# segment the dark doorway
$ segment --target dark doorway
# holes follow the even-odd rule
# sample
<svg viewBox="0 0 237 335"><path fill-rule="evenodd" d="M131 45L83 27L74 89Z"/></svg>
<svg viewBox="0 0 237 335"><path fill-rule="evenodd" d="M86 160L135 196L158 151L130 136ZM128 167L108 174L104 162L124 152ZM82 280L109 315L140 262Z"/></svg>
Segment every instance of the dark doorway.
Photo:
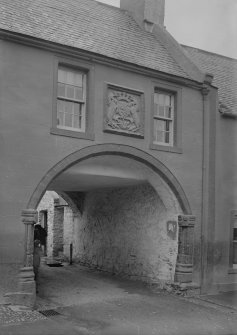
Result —
<svg viewBox="0 0 237 335"><path fill-rule="evenodd" d="M47 210L43 210L41 211L40 212L40 223L41 225L45 230L48 235L48 214ZM43 255L46 256L47 256L47 239L46 237L45 245L43 247Z"/></svg>

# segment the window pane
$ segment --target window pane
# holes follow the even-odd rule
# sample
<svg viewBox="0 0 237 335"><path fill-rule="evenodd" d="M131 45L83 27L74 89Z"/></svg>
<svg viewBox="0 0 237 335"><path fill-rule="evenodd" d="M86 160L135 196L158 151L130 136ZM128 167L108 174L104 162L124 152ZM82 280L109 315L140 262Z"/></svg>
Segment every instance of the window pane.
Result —
<svg viewBox="0 0 237 335"><path fill-rule="evenodd" d="M65 104L65 112L71 114L73 114L73 102L66 101Z"/></svg>
<svg viewBox="0 0 237 335"><path fill-rule="evenodd" d="M164 121L160 120L153 120L155 121L154 126L154 138L156 142L164 142Z"/></svg>
<svg viewBox="0 0 237 335"><path fill-rule="evenodd" d="M64 113L60 112L58 112L57 117L57 121L58 125L63 126L64 126Z"/></svg>
<svg viewBox="0 0 237 335"><path fill-rule="evenodd" d="M83 84L83 75L79 73L75 73L75 83L74 81L75 86L77 86L82 87L83 86L82 82Z"/></svg>
<svg viewBox="0 0 237 335"><path fill-rule="evenodd" d="M165 108L166 107L159 105L159 111L158 115L161 116L163 116L164 118L165 114L164 116Z"/></svg>
<svg viewBox="0 0 237 335"><path fill-rule="evenodd" d="M171 125L171 121L161 120L154 120L154 138L155 142L165 143L167 144L171 143L171 135L170 131Z"/></svg>
<svg viewBox="0 0 237 335"><path fill-rule="evenodd" d="M58 81L62 83L66 83L66 71L61 68L59 68L58 73Z"/></svg>
<svg viewBox="0 0 237 335"><path fill-rule="evenodd" d="M159 94L158 97L158 103L160 106L164 106L165 104L165 95L163 94Z"/></svg>
<svg viewBox="0 0 237 335"><path fill-rule="evenodd" d="M60 112L64 112L65 110L65 105L64 101L60 100L58 100L57 103L57 110Z"/></svg>
<svg viewBox="0 0 237 335"><path fill-rule="evenodd" d="M79 120L79 115L74 115L74 119L73 126L75 128L80 129Z"/></svg>
<svg viewBox="0 0 237 335"><path fill-rule="evenodd" d="M75 97L74 98L78 100L83 100L83 88L81 87L82 88L76 87L75 88Z"/></svg>
<svg viewBox="0 0 237 335"><path fill-rule="evenodd" d="M169 95L165 95L165 106L170 106L171 104L171 96Z"/></svg>
<svg viewBox="0 0 237 335"><path fill-rule="evenodd" d="M65 113L65 126L68 127L72 127L72 114Z"/></svg>
<svg viewBox="0 0 237 335"><path fill-rule="evenodd" d="M67 71L66 83L70 85L74 85L74 73L70 71Z"/></svg>
<svg viewBox="0 0 237 335"><path fill-rule="evenodd" d="M164 132L162 131L158 131L157 134L157 140L155 141L162 143L164 143Z"/></svg>
<svg viewBox="0 0 237 335"><path fill-rule="evenodd" d="M154 112L155 116L158 116L168 118L172 118L173 116L174 97L173 95L167 94L155 93L154 96Z"/></svg>
<svg viewBox="0 0 237 335"><path fill-rule="evenodd" d="M170 141L170 133L169 132L165 132L165 143L169 143Z"/></svg>
<svg viewBox="0 0 237 335"><path fill-rule="evenodd" d="M170 130L170 121L165 121L165 130L168 131Z"/></svg>
<svg viewBox="0 0 237 335"><path fill-rule="evenodd" d="M154 103L156 104L160 103L158 101L158 94L156 92L154 95Z"/></svg>
<svg viewBox="0 0 237 335"><path fill-rule="evenodd" d="M85 127L84 122L84 115L82 115L82 113L83 105L81 104L74 104L74 127L79 129L83 129L81 128Z"/></svg>
<svg viewBox="0 0 237 335"><path fill-rule="evenodd" d="M170 106L166 106L165 109L165 117L170 118L172 117L171 108Z"/></svg>
<svg viewBox="0 0 237 335"><path fill-rule="evenodd" d="M81 113L80 108L81 110L81 105L77 103L74 103L74 115L79 115Z"/></svg>
<svg viewBox="0 0 237 335"><path fill-rule="evenodd" d="M157 111L158 114L159 99L159 96L156 92L154 95L154 100L155 110L155 112L156 110L155 115Z"/></svg>
<svg viewBox="0 0 237 335"><path fill-rule="evenodd" d="M65 84L59 83L58 84L58 96L66 97L65 96Z"/></svg>
<svg viewBox="0 0 237 335"><path fill-rule="evenodd" d="M166 121L160 120L156 120L157 125L157 129L160 130L164 131L166 128L165 129L166 123Z"/></svg>
<svg viewBox="0 0 237 335"><path fill-rule="evenodd" d="M74 99L74 87L69 85L66 85L66 97L69 99Z"/></svg>

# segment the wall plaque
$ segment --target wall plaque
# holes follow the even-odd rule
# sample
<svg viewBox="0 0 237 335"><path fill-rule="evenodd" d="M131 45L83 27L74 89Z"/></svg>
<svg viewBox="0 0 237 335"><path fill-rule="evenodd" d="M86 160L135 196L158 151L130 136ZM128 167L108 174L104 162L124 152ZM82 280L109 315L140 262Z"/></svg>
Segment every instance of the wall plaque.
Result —
<svg viewBox="0 0 237 335"><path fill-rule="evenodd" d="M177 222L175 221L168 221L167 224L167 233L170 238L174 240L176 239L177 229Z"/></svg>
<svg viewBox="0 0 237 335"><path fill-rule="evenodd" d="M118 133L122 135L134 136L139 137L144 137L144 97L142 92L136 91L131 89L115 86L111 84L107 84L106 87L105 105L104 126L104 131L107 132Z"/></svg>

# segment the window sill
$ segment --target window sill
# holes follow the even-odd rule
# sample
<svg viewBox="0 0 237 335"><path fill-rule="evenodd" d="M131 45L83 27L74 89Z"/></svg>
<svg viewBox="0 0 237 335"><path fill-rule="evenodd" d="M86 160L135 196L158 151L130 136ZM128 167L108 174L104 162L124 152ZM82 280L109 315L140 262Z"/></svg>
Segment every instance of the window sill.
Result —
<svg viewBox="0 0 237 335"><path fill-rule="evenodd" d="M51 134L55 135L71 137L76 138L86 139L94 141L94 134L82 132L80 132L69 130L57 128L51 128L50 131Z"/></svg>
<svg viewBox="0 0 237 335"><path fill-rule="evenodd" d="M172 152L182 154L182 149L177 147L165 146L152 143L151 145L150 143L150 149L160 151Z"/></svg>
<svg viewBox="0 0 237 335"><path fill-rule="evenodd" d="M237 274L237 268L229 268L228 273L229 274Z"/></svg>

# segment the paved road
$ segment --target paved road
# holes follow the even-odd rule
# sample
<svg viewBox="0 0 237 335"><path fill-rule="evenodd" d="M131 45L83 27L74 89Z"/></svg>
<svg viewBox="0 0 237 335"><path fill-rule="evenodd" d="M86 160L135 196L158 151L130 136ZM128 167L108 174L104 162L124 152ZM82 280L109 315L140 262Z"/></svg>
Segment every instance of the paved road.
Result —
<svg viewBox="0 0 237 335"><path fill-rule="evenodd" d="M89 270L79 266L73 265L60 268L42 267L37 306L39 311L52 309L59 314L44 318L39 312L32 312L26 317L27 311L13 311L9 323L3 322L0 331L0 335L42 335L65 335L83 334L110 335L171 335L175 334L190 335L226 335L237 334L237 314L235 310L222 307L218 305L214 305L195 299L188 300L162 292L154 293L142 284L120 279L94 271ZM14 314L18 313L18 319L14 320ZM19 313L24 314L19 322Z"/></svg>

